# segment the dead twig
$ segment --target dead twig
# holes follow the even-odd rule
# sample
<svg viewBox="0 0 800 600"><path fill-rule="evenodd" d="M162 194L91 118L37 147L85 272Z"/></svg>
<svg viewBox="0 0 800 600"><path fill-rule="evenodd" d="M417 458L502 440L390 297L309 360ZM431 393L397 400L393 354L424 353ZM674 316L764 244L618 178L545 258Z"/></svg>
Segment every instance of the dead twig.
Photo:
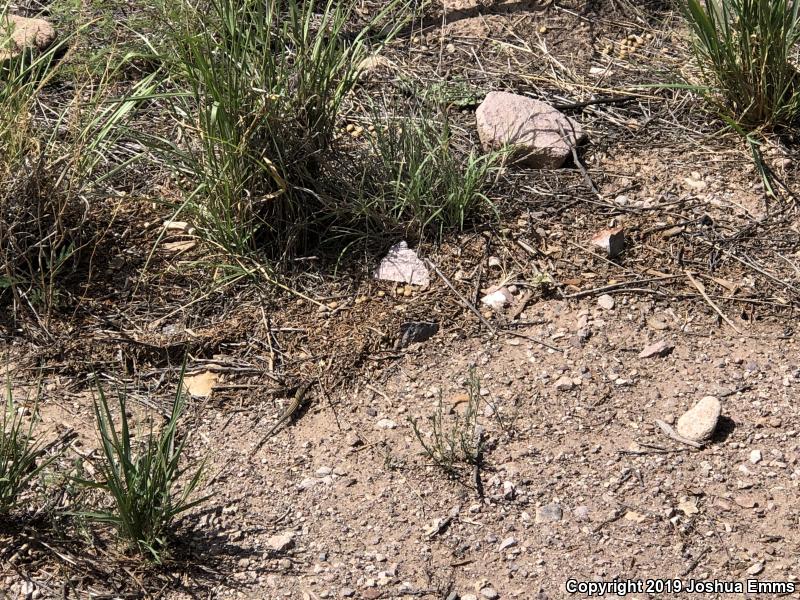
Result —
<svg viewBox="0 0 800 600"><path fill-rule="evenodd" d="M687 439L679 434L669 425L663 421L656 419L655 424L669 437L674 440L691 446L699 449L703 449L703 444Z"/></svg>
<svg viewBox="0 0 800 600"><path fill-rule="evenodd" d="M496 333L495 328L487 321L476 307L458 291L433 262L426 258L425 261L432 270L438 275L451 291L453 291L467 309L468 309L476 315L484 326L492 333Z"/></svg>
<svg viewBox="0 0 800 600"><path fill-rule="evenodd" d="M690 271L684 271L689 280L709 305L727 324L739 334L741 334L741 332L736 326L722 311L707 294L704 288L693 276Z"/></svg>

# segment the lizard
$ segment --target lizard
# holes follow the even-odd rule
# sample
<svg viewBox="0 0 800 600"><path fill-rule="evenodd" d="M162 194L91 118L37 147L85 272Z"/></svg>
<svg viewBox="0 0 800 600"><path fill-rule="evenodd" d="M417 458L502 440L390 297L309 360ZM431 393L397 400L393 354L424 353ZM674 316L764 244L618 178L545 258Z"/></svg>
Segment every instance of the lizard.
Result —
<svg viewBox="0 0 800 600"><path fill-rule="evenodd" d="M310 379L299 386L290 404L273 425L261 439L249 455L253 456L261 447L280 427L294 416L303 404L308 391L314 383L316 379Z"/></svg>

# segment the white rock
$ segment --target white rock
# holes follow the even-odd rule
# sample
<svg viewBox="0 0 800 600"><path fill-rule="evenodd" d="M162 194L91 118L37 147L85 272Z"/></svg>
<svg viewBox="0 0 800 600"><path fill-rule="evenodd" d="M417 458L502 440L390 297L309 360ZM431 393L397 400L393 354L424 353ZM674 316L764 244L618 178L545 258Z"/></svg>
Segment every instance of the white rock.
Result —
<svg viewBox="0 0 800 600"><path fill-rule="evenodd" d="M392 246L374 273L375 278L383 280L400 282L427 287L430 282L429 272L423 261L419 259L415 251L408 248L407 242L402 241Z"/></svg>
<svg viewBox="0 0 800 600"><path fill-rule="evenodd" d="M386 418L377 421L375 425L376 428L385 430L390 429L394 429L398 426L393 420Z"/></svg>
<svg viewBox="0 0 800 600"><path fill-rule="evenodd" d="M702 399L693 407L678 419L677 430L680 435L694 441L701 441L709 439L712 436L721 413L721 406L719 400L715 397L711 396L707 396Z"/></svg>
<svg viewBox="0 0 800 600"><path fill-rule="evenodd" d="M760 450L756 449L755 449L750 452L749 459L752 464L758 464L762 459L762 454Z"/></svg>
<svg viewBox="0 0 800 600"><path fill-rule="evenodd" d="M757 575L761 573L764 569L764 564L761 562L757 562L747 569L747 573L750 575Z"/></svg>
<svg viewBox="0 0 800 600"><path fill-rule="evenodd" d="M485 295L481 300L483 304L490 307L494 310L501 310L514 298L506 288L502 288L490 294Z"/></svg>
<svg viewBox="0 0 800 600"><path fill-rule="evenodd" d="M614 308L615 304L614 298L611 295L606 294L599 296L597 302L599 306L605 310L610 310Z"/></svg>

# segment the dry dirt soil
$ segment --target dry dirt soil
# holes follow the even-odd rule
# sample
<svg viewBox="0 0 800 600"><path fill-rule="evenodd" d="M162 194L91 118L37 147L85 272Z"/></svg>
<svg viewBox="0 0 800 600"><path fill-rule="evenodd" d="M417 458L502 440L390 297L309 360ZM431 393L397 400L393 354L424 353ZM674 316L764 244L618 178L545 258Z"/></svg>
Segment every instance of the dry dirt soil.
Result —
<svg viewBox="0 0 800 600"><path fill-rule="evenodd" d="M184 356L194 392L180 429L188 434L188 461L207 460L203 491L211 497L180 521L167 565L147 567L117 545L109 530L46 515L8 525L0 535L0 598L439 599L551 599L588 597L567 592L566 581L677 580L671 587L630 592L625 598L777 598L776 591L758 594L674 591L695 581L744 582L748 579L780 582L787 591L800 575L798 486L800 417L795 407L800 374L795 311L800 296L797 212L791 193L798 156L778 138L763 147L765 161L787 193L769 201L746 148L684 90L633 89L633 84L692 75L684 31L677 14L666 5L590 2L451 4L386 50L386 63L364 77L365 90L407 81L469 83L470 90L510 89L557 103L621 94L632 100L563 109L583 124L591 137L577 164L546 174L509 169L493 195L504 222L417 248L439 268L425 290L372 280L376 257L331 275L301 270L292 285L317 304L288 295L267 299L246 286L206 293L191 262L165 245L139 273L158 233L136 219L164 220L150 202L130 198L115 227L126 228L128 248L107 266L107 289L96 292L47 336L7 335L1 350L19 398L41 377L40 409L46 436L77 433L61 462L91 476L98 445L91 409L95 374L106 388L127 387L133 416L145 420L168 406ZM654 421L672 422L707 394L720 398L723 412L712 441L699 449L669 438ZM481 464L443 463L423 450L434 443L434 420L445 433L464 424L470 406L483 436ZM588 242L597 229L623 226L627 250L611 261ZM402 348L395 344L399 325L409 321L436 321L440 329L431 339ZM302 382L315 378L299 414L255 450ZM510 285L514 302L493 313L477 301L488 289ZM70 490L51 493L51 508L95 499ZM474 139L474 108L466 101L458 117L467 139ZM670 352L642 359L643 348L663 340Z"/></svg>

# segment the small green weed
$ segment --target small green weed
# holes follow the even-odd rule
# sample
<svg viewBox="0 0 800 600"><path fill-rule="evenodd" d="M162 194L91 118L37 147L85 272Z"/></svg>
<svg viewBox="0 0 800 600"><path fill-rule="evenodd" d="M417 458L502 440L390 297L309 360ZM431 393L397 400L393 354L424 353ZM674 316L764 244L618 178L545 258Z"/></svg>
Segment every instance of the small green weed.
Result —
<svg viewBox="0 0 800 600"><path fill-rule="evenodd" d="M457 478L463 475L463 467L476 465L479 461L483 449L477 421L480 402L480 382L475 372L471 370L468 381L468 396L467 405L462 415L456 413L449 428L445 423L446 419L440 395L436 411L429 418L431 429L430 438L422 432L416 419L408 418L411 426L426 455L450 477Z"/></svg>

